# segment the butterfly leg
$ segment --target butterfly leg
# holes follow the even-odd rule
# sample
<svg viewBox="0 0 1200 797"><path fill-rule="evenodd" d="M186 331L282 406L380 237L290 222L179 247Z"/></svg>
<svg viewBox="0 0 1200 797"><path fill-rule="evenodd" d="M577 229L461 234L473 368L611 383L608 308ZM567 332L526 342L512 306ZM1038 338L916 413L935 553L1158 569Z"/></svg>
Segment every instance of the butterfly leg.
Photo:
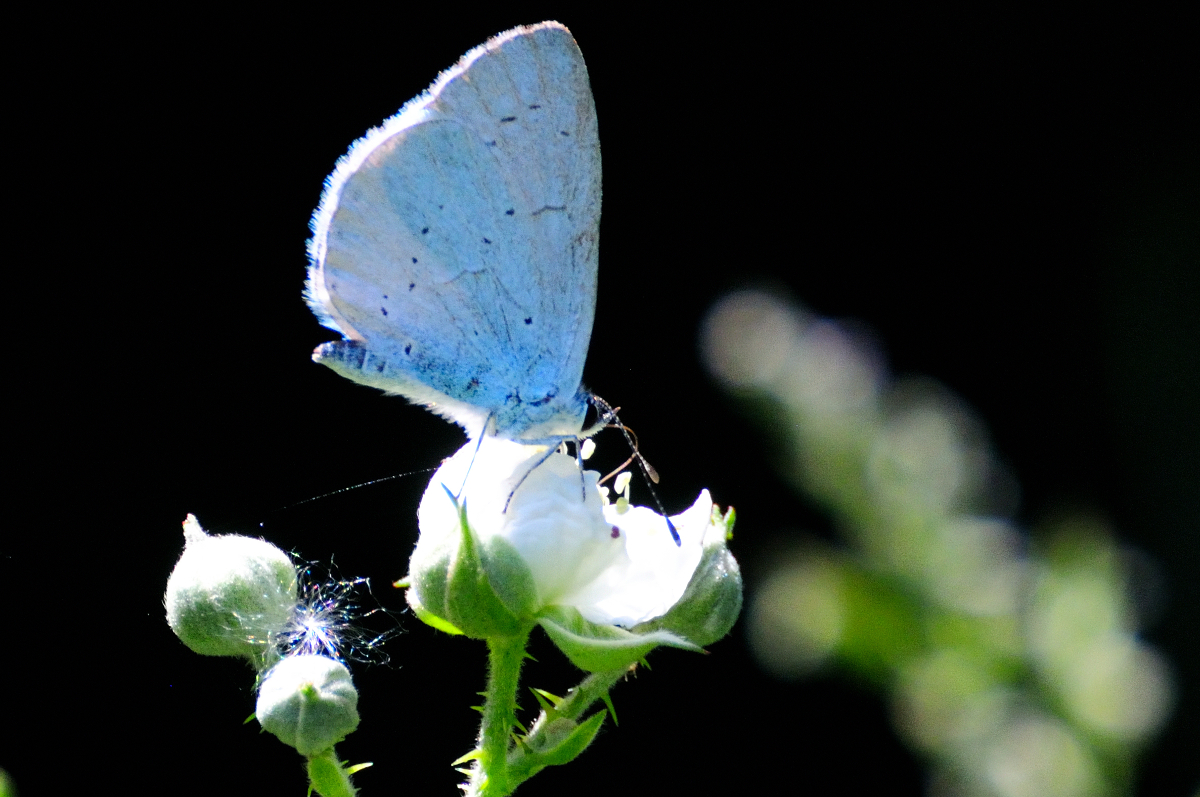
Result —
<svg viewBox="0 0 1200 797"><path fill-rule="evenodd" d="M552 446L546 453L541 456L533 466L529 468L517 483L509 494L504 507L504 512L506 512L516 492L532 472L548 460L557 450L557 446ZM586 501L586 494L583 499Z"/></svg>
<svg viewBox="0 0 1200 797"><path fill-rule="evenodd" d="M477 444L470 463L464 475L463 482L457 494L454 496L456 501L460 497L465 486L466 479L468 478L483 441L484 436L486 435L488 424L494 416L494 412L490 412L484 421L483 427L478 439ZM511 501L511 493L508 500ZM505 507L507 510L507 502Z"/></svg>
<svg viewBox="0 0 1200 797"><path fill-rule="evenodd" d="M582 453L582 447L583 439L576 436L575 440L576 454L576 458L578 469L580 475L581 491L581 501L586 502L586 481L584 477L584 467Z"/></svg>

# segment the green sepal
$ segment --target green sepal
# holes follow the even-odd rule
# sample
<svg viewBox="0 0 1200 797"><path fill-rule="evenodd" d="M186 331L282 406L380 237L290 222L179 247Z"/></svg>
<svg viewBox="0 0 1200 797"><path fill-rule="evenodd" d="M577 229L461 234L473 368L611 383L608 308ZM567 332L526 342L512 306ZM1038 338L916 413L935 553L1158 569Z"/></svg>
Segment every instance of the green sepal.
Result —
<svg viewBox="0 0 1200 797"><path fill-rule="evenodd" d="M420 602L419 595L415 589L411 588L406 591L406 600L416 616L422 621L436 629L452 635L464 635L463 631L447 621L428 611Z"/></svg>
<svg viewBox="0 0 1200 797"><path fill-rule="evenodd" d="M736 512L734 507L730 506L721 520L724 524L726 528L725 539L727 542L732 540L733 536L733 529L736 522ZM714 504L714 521L720 512Z"/></svg>
<svg viewBox="0 0 1200 797"><path fill-rule="evenodd" d="M531 619L538 609L539 599L538 591L532 572L522 556L508 540L501 537L494 537L479 547L482 567L496 595L510 613L518 618ZM523 627L528 627L528 623L522 623ZM465 525L465 509L463 516Z"/></svg>
<svg viewBox="0 0 1200 797"><path fill-rule="evenodd" d="M459 518L459 535L448 534L441 545L430 550L423 550L419 544L410 563L410 573L406 580L411 584L406 596L419 619L438 629L479 639L519 636L529 624L520 617L530 615L537 596L532 575L523 560L507 542L497 539L482 547L468 524L465 503L460 503L447 488L448 498L454 502ZM503 596L497 593L494 583L503 585Z"/></svg>
<svg viewBox="0 0 1200 797"><path fill-rule="evenodd" d="M641 633L663 630L672 632L700 646L708 645L724 637L731 630L741 611L743 600L743 587L740 569L735 559L725 546L725 541L731 534L735 515L732 508L722 517L714 506L713 525L725 525L726 532L720 540L710 537L701 559L681 599L664 615L636 626L632 631Z"/></svg>
<svg viewBox="0 0 1200 797"><path fill-rule="evenodd" d="M541 689L531 687L530 690L534 695L540 706L547 715L551 715L555 708L562 703L563 698Z"/></svg>
<svg viewBox="0 0 1200 797"><path fill-rule="evenodd" d="M634 632L613 626L593 624L585 619L573 607L549 607L540 614L538 622L556 645L578 668L591 672L599 672L623 669L642 658L655 647L665 645L699 651L699 646L667 630L652 630L646 633Z"/></svg>

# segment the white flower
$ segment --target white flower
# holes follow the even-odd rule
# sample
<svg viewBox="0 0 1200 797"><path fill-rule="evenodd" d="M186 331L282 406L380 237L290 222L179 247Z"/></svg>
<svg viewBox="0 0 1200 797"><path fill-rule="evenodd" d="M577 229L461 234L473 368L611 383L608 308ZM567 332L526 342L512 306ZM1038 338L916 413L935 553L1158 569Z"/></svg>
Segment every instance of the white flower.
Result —
<svg viewBox="0 0 1200 797"><path fill-rule="evenodd" d="M546 607L574 608L591 624L629 627L663 616L682 598L708 544L724 540L725 525L713 522L712 501L705 490L690 509L672 518L682 544L676 545L664 517L644 507L630 507L623 501L608 503L597 487L599 476L595 471L580 471L574 458L555 452L546 458L546 449L488 436L479 446L472 440L439 468L426 491L418 513L421 537L409 568L412 575L446 558L462 539L457 504L464 505L469 525L482 551L513 549L528 569L536 595L504 601L533 607L535 613ZM494 585L499 594L505 595L505 585ZM418 603L427 604L425 595L415 595Z"/></svg>

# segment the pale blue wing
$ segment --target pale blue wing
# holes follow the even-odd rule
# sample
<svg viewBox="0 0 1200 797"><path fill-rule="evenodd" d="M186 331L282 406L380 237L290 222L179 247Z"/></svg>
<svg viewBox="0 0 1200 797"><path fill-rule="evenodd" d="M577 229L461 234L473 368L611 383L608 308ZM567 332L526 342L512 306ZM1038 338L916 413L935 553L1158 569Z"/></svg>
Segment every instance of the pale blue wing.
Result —
<svg viewBox="0 0 1200 797"><path fill-rule="evenodd" d="M331 177L315 218L307 299L323 323L348 339L320 347L314 357L352 379L410 397L463 424L474 437L490 413L496 434L521 440L573 434L581 429L588 395L580 385L594 315L600 204L600 155L595 111L583 58L569 31L555 22L504 32L471 52L395 116L356 144Z"/></svg>

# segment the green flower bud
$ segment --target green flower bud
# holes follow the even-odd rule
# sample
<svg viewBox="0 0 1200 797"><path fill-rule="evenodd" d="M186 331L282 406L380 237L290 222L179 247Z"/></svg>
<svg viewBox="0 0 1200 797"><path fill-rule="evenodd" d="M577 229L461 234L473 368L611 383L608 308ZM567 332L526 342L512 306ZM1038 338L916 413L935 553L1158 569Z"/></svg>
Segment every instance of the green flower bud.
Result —
<svg viewBox="0 0 1200 797"><path fill-rule="evenodd" d="M301 654L284 658L268 671L260 686L255 715L262 727L305 756L313 756L328 750L356 728L359 722L357 709L358 693L345 666L333 659L311 654Z"/></svg>
<svg viewBox="0 0 1200 797"><path fill-rule="evenodd" d="M293 616L297 601L297 573L287 554L264 540L235 535L211 536L205 533L194 516L189 515L184 523L185 548L169 578L164 601L169 625L179 638L193 651L205 655L248 657L260 668L272 658L275 639L288 625Z"/></svg>

